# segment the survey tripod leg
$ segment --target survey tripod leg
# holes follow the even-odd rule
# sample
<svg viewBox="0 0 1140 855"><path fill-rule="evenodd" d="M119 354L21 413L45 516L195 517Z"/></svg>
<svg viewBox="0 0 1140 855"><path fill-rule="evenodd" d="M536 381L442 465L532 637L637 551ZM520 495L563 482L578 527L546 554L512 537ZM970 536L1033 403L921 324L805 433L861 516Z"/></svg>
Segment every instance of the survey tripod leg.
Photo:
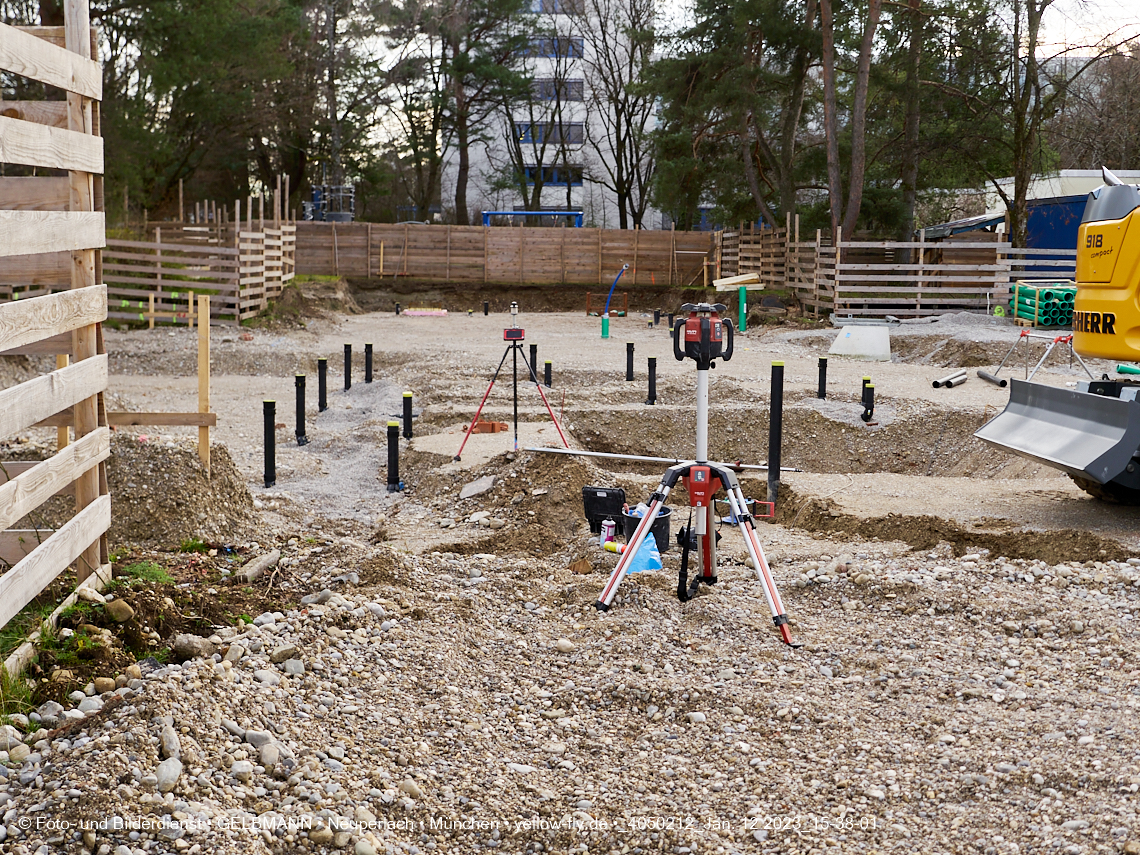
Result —
<svg viewBox="0 0 1140 855"><path fill-rule="evenodd" d="M485 393L481 401L476 413L469 426L459 449L453 460L459 461L464 447L472 432L476 424L489 395L505 362L508 353L513 349L509 347L505 351Z"/></svg>

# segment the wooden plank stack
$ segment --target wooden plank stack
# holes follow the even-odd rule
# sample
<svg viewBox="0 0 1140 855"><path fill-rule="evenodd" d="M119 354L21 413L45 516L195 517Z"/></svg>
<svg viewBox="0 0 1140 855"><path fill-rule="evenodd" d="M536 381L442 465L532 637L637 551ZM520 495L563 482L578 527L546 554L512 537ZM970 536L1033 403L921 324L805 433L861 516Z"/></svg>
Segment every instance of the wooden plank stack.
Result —
<svg viewBox="0 0 1140 855"><path fill-rule="evenodd" d="M0 216L0 255L8 260L9 284L28 289L58 286L68 290L0 305L0 352L36 352L42 341L57 353L57 370L0 392L0 434L10 436L64 410L71 409L75 441L61 431L58 453L0 483L0 551L13 560L0 577L0 627L9 621L70 565L75 567L78 581L109 579L110 569L105 536L112 508L103 464L109 453L110 437L102 398L107 385L107 358L103 349L101 324L107 315L107 288L99 282L100 251L105 239L102 199L103 146L99 135L100 65L94 61L87 0L64 0L65 25L60 28L17 28L0 23L0 69L66 90L67 102L38 109L26 103L0 124L0 159L6 164L66 170L67 179L24 176L0 179L0 198L8 201ZM21 532L10 528L54 494L69 489L75 497L75 515L55 532ZM25 644L4 663L10 673L18 673L30 658L32 648Z"/></svg>

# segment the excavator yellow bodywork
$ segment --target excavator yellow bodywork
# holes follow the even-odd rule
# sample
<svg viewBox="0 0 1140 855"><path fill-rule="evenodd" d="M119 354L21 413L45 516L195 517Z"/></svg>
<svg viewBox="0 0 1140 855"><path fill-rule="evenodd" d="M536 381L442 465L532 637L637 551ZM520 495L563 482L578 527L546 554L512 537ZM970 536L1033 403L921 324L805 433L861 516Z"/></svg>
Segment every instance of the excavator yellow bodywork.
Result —
<svg viewBox="0 0 1140 855"><path fill-rule="evenodd" d="M981 440L1067 472L1082 489L1104 500L1140 505L1140 383L1127 379L1110 380L1106 374L1100 381L1077 382L1075 390L1011 379L1010 400L1004 411L975 433ZM1075 302L1073 316L1073 348L1080 356L1140 363L1140 186L1125 184L1104 169L1105 185L1090 193L1078 235Z"/></svg>

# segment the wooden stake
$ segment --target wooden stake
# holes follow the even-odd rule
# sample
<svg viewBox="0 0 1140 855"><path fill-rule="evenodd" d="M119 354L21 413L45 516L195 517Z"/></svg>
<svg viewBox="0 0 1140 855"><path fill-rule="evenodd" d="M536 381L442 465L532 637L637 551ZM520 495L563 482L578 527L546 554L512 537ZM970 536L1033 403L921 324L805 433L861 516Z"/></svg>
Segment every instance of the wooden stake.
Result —
<svg viewBox="0 0 1140 855"><path fill-rule="evenodd" d="M70 439L70 429L66 426L61 426L57 428L57 451L62 450L68 446ZM69 354L56 354L56 365L57 369L67 368L70 363L70 358Z"/></svg>
<svg viewBox="0 0 1140 855"><path fill-rule="evenodd" d="M148 319L149 323L148 328L152 330L154 329L155 321L155 292L148 293Z"/></svg>
<svg viewBox="0 0 1140 855"><path fill-rule="evenodd" d="M208 413L210 409L210 295L202 294L197 296L197 311L199 319L198 344L198 413ZM200 459L209 477L211 461L210 456L210 428L204 425L198 428L198 450Z"/></svg>
<svg viewBox="0 0 1140 855"><path fill-rule="evenodd" d="M385 246L383 241L381 240L379 250L379 277L383 279L384 273L384 256Z"/></svg>
<svg viewBox="0 0 1140 855"><path fill-rule="evenodd" d="M371 260L372 258L372 223L367 223L366 250L366 277L371 278L372 274Z"/></svg>
<svg viewBox="0 0 1140 855"><path fill-rule="evenodd" d="M637 284L638 262L638 253L640 228L635 228L634 252L633 269L633 279L632 283L635 287ZM707 268L706 270L706 281L707 279Z"/></svg>
<svg viewBox="0 0 1140 855"><path fill-rule="evenodd" d="M451 226L449 223L446 227L447 233L446 237L447 241L446 256L445 279L450 280L450 267L451 245Z"/></svg>
<svg viewBox="0 0 1140 855"><path fill-rule="evenodd" d="M339 277L340 273L339 262L339 253L336 226L334 221L332 224L333 249L334 257L334 275Z"/></svg>
<svg viewBox="0 0 1140 855"><path fill-rule="evenodd" d="M179 222L184 223L185 210L184 207L183 184L183 179L179 179Z"/></svg>

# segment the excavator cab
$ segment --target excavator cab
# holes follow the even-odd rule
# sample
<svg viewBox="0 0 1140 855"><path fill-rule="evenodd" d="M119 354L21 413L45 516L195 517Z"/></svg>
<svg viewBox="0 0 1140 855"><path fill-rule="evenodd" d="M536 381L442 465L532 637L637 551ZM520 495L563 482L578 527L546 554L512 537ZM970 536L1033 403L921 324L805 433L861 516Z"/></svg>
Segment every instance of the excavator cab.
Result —
<svg viewBox="0 0 1140 855"><path fill-rule="evenodd" d="M983 441L1067 472L1081 488L1102 500L1140 505L1140 382L1106 379L1079 383L1074 390L1012 379L1006 409L974 434ZM1140 186L1125 184L1104 168L1105 184L1089 194L1079 231L1076 264L1077 289L1073 315L1073 348L1081 357L1140 362Z"/></svg>

